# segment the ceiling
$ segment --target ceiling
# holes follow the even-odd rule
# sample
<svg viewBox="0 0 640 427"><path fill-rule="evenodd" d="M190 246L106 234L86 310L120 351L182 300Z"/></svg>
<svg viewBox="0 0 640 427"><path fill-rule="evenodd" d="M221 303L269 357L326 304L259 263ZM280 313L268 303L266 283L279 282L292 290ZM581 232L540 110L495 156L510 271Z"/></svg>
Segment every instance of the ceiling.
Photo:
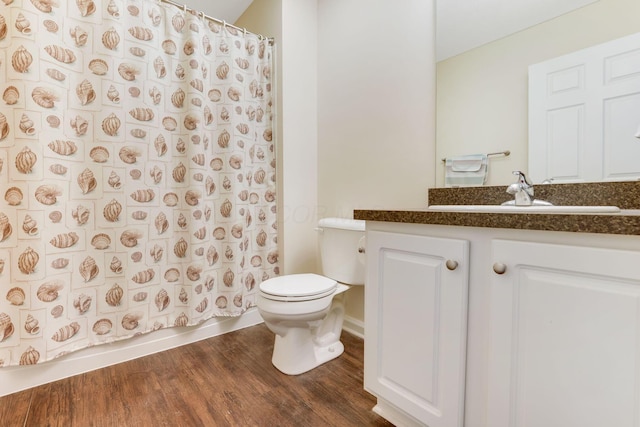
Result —
<svg viewBox="0 0 640 427"><path fill-rule="evenodd" d="M440 61L451 57L556 17L599 0L436 0L437 34L436 59ZM234 23L254 0L189 0L188 6L215 18Z"/></svg>
<svg viewBox="0 0 640 427"><path fill-rule="evenodd" d="M437 0L437 36L436 57L438 61L457 55L468 50L485 44L559 16L600 0Z"/></svg>

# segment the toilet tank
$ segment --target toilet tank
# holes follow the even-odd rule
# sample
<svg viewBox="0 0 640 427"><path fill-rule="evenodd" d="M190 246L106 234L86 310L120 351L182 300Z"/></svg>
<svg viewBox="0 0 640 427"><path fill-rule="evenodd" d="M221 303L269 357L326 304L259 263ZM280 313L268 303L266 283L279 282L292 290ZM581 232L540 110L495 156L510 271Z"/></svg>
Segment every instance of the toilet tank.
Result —
<svg viewBox="0 0 640 427"><path fill-rule="evenodd" d="M325 218L320 220L318 224L320 232L320 253L323 275L342 283L353 285L363 285L365 274L365 258L364 251L365 221L340 218Z"/></svg>

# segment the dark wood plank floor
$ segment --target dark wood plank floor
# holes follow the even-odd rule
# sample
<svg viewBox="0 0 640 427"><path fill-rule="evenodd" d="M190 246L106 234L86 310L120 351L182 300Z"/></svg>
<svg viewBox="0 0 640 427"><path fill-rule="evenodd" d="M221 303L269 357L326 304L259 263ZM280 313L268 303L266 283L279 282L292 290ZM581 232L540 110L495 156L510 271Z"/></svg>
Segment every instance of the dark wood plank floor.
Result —
<svg viewBox="0 0 640 427"><path fill-rule="evenodd" d="M371 411L376 399L363 390L363 340L343 331L342 339L346 352L338 358L300 376L287 376L275 369L270 363L274 336L263 324L252 327L34 388L0 398L0 426L62 426L66 427L105 426L132 426L136 427L181 426L392 426Z"/></svg>

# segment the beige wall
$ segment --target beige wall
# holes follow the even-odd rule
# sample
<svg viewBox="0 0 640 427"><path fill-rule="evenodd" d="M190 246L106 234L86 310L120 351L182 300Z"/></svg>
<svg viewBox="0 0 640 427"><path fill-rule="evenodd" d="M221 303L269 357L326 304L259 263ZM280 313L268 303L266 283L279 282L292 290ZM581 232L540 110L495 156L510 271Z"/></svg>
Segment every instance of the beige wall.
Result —
<svg viewBox="0 0 640 427"><path fill-rule="evenodd" d="M440 159L448 156L510 150L512 154L507 158L492 157L487 185L501 185L513 182L512 170L527 170L528 119L527 114L528 66L545 60L640 31L640 0L601 0L600 1L541 24L443 61L437 63L437 113L436 186L444 186L444 166Z"/></svg>
<svg viewBox="0 0 640 427"><path fill-rule="evenodd" d="M419 208L425 206L427 187L434 184L434 170L432 161L434 154L434 114L433 13L433 2L420 0L391 1L387 0L319 0L319 197L318 201L322 215L350 217L355 208Z"/></svg>
<svg viewBox="0 0 640 427"><path fill-rule="evenodd" d="M355 208L420 208L425 206L427 188L434 185L435 119L435 72L433 38L433 6L430 1L412 0L397 2L382 0L256 0L236 24L257 32L275 36L277 40L281 98L278 106L280 129L278 136L282 214L281 218L284 272L317 271L317 238L313 229L318 218L330 216L351 217ZM363 289L355 288L349 293L347 314L358 320L363 320ZM271 18L274 12L276 21L281 20L280 28L264 27L263 21Z"/></svg>

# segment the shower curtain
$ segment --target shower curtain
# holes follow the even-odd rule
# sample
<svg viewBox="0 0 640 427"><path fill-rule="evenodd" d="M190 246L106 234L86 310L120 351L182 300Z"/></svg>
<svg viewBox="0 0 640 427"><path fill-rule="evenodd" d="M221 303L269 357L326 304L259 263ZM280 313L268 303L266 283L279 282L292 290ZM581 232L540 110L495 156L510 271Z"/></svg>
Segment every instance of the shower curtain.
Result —
<svg viewBox="0 0 640 427"><path fill-rule="evenodd" d="M276 243L275 156L272 136L271 47L267 39L216 23L200 13L151 0L68 0L1 0L0 11L0 253L0 366L36 364L84 348L170 327L194 325L216 316L238 316L254 305L258 283L279 273Z"/></svg>

